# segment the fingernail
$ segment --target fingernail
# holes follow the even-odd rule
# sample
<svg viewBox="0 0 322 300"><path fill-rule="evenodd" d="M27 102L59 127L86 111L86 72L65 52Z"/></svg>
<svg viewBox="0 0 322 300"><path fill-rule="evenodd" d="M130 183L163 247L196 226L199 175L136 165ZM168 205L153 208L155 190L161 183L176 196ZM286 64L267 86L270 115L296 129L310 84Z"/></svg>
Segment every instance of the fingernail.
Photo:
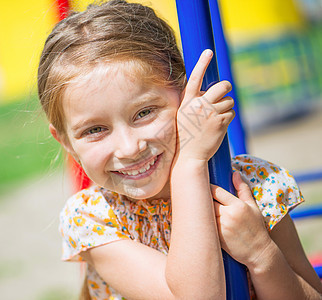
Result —
<svg viewBox="0 0 322 300"><path fill-rule="evenodd" d="M205 50L205 55L209 57L211 57L213 54L212 50L208 49Z"/></svg>

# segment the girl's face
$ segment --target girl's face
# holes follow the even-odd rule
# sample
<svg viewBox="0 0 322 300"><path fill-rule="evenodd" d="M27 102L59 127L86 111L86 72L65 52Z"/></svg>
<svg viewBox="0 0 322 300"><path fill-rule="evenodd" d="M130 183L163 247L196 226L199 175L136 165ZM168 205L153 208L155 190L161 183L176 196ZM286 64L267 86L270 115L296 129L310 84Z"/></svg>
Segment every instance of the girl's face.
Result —
<svg viewBox="0 0 322 300"><path fill-rule="evenodd" d="M169 178L171 165L174 157L176 144L176 115L180 102L180 94L173 89L144 83L145 81L125 71L119 63L106 66L94 69L89 75L76 83L71 83L64 96L63 104L68 142L62 142L64 146L81 164L87 174L96 184L134 199L153 198L169 198Z"/></svg>

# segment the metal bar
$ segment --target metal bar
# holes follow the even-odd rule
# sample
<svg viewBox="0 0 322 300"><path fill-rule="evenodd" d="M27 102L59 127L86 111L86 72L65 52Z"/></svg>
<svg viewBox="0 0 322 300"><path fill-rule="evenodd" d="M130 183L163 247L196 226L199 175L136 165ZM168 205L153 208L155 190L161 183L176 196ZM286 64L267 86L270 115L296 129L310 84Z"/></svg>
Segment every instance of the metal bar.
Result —
<svg viewBox="0 0 322 300"><path fill-rule="evenodd" d="M322 265L317 265L319 266L313 266L315 271L321 280L322 278Z"/></svg>
<svg viewBox="0 0 322 300"><path fill-rule="evenodd" d="M294 177L298 183L300 183L316 181L322 180L322 170L318 170L314 171L310 171L301 173L293 174Z"/></svg>
<svg viewBox="0 0 322 300"><path fill-rule="evenodd" d="M213 35L209 8L209 4L207 0L176 0L178 17L186 69L188 78L191 72L203 50L207 49L211 49L215 52ZM226 279L226 283L227 299L237 299L235 300L249 299L249 295L248 282L245 267L234 260L225 252L223 251ZM216 154L209 162L209 166L210 182L221 186L230 192L235 193L231 178L232 176L231 159L227 135L226 135L222 144ZM201 90L207 90L210 86L219 81L218 71L216 59L214 56L206 72Z"/></svg>
<svg viewBox="0 0 322 300"><path fill-rule="evenodd" d="M291 215L292 219L299 219L311 217L315 217L322 216L322 204L318 204L316 205L311 205L307 207L299 208L290 212L290 217Z"/></svg>

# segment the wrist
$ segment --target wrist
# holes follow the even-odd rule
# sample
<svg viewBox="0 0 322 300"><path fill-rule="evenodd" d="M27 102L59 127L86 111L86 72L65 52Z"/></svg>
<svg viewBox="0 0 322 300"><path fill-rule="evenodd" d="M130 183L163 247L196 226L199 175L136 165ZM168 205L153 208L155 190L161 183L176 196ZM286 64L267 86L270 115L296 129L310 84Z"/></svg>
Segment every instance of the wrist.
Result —
<svg viewBox="0 0 322 300"><path fill-rule="evenodd" d="M209 181L208 162L206 161L191 158L181 157L177 157L173 164L170 178L171 188L172 191L174 187L178 187L175 189L182 189L182 185L186 186L190 183L194 185L198 184L204 187L204 185L209 185Z"/></svg>
<svg viewBox="0 0 322 300"><path fill-rule="evenodd" d="M246 265L252 275L257 275L262 274L266 272L270 269L276 258L279 254L280 250L279 249L272 239L269 239L269 240L262 249L259 254L255 257L248 263Z"/></svg>
<svg viewBox="0 0 322 300"><path fill-rule="evenodd" d="M201 170L205 170L205 168L208 172L208 162L207 160L199 159L183 155L178 155L175 159L173 163L172 172L172 174L178 170L179 169L181 174L184 170L188 172L193 171Z"/></svg>

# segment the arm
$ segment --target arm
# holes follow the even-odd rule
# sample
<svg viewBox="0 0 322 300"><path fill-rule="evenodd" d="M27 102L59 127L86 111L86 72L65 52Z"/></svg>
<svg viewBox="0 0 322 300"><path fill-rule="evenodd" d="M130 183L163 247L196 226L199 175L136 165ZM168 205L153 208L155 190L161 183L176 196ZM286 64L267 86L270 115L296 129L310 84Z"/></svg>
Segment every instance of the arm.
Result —
<svg viewBox="0 0 322 300"><path fill-rule="evenodd" d="M274 298L275 299L322 299L322 286L320 281L314 270L307 259L300 242L293 222L288 214L275 227L270 234L271 238L270 246L261 255L256 262L249 266L251 277L257 294L260 299Z"/></svg>
<svg viewBox="0 0 322 300"><path fill-rule="evenodd" d="M258 208L246 183L243 182L239 174L236 172L233 177L235 186L238 193L239 198L235 197L222 189L217 187L212 188L214 197L221 203L215 205L217 220L221 241L224 249L236 259L248 267L255 290L256 294L259 299L290 299L294 300L311 299L321 299L321 284L313 269L307 259L301 245L295 228L291 219L287 214L284 218L273 230L269 236L265 227L262 216Z"/></svg>
<svg viewBox="0 0 322 300"><path fill-rule="evenodd" d="M169 284L172 290L179 289L178 294L178 298L183 299L225 299L225 284L223 263L221 254L221 250L214 213L212 197L210 191L207 164L202 162L182 160L179 158L172 173L172 203L173 207L172 220L171 245L169 250L166 274ZM187 292L188 298L179 296ZM185 274L184 280L182 280L181 274ZM203 291L203 297L199 292ZM198 176L190 176L194 174Z"/></svg>
<svg viewBox="0 0 322 300"><path fill-rule="evenodd" d="M112 287L127 299L161 299L175 299L170 290L165 279L165 269L167 257L158 251L142 244L131 240L121 240L104 245L92 248L86 251L82 252L82 256L89 264L93 266L100 276Z"/></svg>
<svg viewBox="0 0 322 300"><path fill-rule="evenodd" d="M178 147L171 174L172 227L171 236L171 243L168 256L146 246L132 241L119 241L88 250L82 254L86 261L93 266L105 281L128 299L225 299L225 287L224 272L218 233L216 226L213 204L208 175L207 161L216 152L233 117L233 99L224 97L231 87L229 83L222 82L212 87L201 97L200 89L203 76L212 56L203 53L194 70L189 81L183 100L178 113ZM195 109L202 114L200 118L200 126L196 127L186 116L190 108ZM183 146L183 142L186 138L185 133L195 137Z"/></svg>

